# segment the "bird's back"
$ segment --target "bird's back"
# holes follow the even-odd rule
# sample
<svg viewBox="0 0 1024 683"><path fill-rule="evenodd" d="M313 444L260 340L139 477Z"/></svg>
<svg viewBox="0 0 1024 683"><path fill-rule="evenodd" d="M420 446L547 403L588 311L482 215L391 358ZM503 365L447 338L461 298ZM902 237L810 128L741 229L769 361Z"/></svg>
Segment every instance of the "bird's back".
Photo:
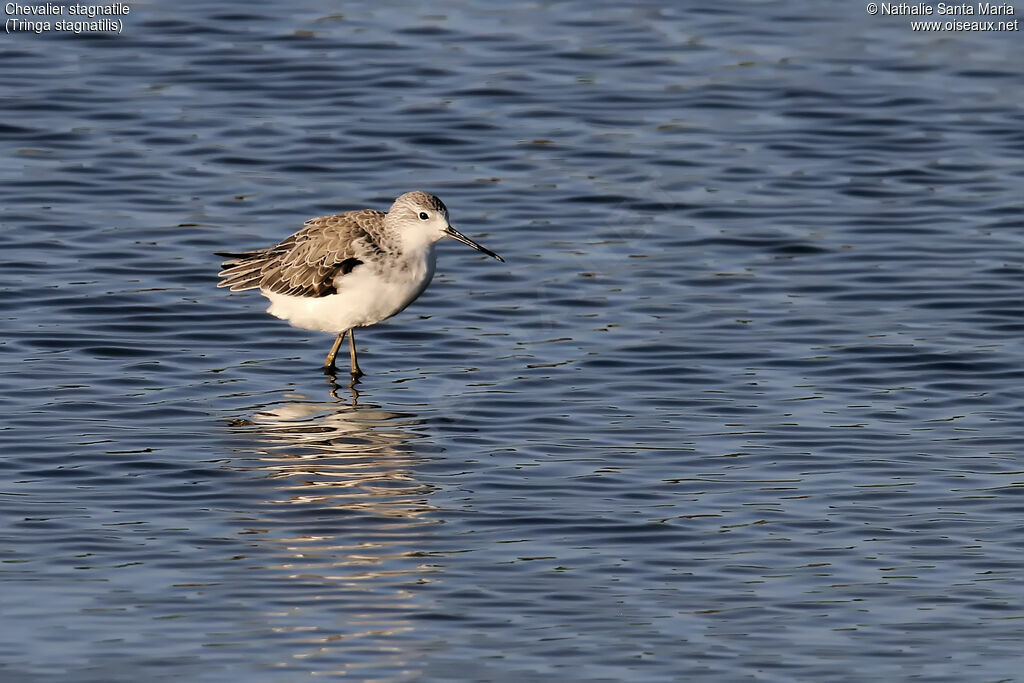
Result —
<svg viewBox="0 0 1024 683"><path fill-rule="evenodd" d="M323 297L336 293L334 279L364 262L359 258L380 250L377 240L383 231L384 212L368 209L309 219L302 229L272 247L245 252L217 254L229 260L223 261L218 287L228 287L232 292L258 288L266 292L301 297Z"/></svg>

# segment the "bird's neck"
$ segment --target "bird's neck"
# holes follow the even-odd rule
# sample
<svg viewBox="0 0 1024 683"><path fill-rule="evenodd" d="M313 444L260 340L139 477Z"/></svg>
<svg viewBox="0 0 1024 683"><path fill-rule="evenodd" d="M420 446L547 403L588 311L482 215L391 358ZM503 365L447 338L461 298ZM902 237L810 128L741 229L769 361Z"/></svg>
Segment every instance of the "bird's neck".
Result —
<svg viewBox="0 0 1024 683"><path fill-rule="evenodd" d="M439 237L423 230L392 230L387 231L379 245L384 249L395 251L413 258L424 258L432 253Z"/></svg>

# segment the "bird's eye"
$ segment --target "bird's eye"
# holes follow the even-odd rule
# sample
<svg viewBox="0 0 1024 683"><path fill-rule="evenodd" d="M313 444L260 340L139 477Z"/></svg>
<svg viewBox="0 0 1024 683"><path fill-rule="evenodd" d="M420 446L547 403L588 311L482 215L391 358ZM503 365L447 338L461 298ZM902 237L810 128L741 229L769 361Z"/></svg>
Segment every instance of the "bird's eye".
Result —
<svg viewBox="0 0 1024 683"><path fill-rule="evenodd" d="M418 217L422 220L428 220L429 216L426 212L420 212Z"/></svg>

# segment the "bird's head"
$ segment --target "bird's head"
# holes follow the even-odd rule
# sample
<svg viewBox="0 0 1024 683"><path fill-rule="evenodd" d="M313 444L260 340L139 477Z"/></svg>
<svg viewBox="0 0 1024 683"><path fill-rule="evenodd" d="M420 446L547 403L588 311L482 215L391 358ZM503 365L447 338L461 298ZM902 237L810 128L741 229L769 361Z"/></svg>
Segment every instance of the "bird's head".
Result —
<svg viewBox="0 0 1024 683"><path fill-rule="evenodd" d="M478 244L453 228L450 223L448 210L444 203L436 196L422 191L412 191L399 196L388 210L386 221L397 229L404 243L411 246L431 244L447 236L468 245L481 252L503 262L502 258L495 253Z"/></svg>

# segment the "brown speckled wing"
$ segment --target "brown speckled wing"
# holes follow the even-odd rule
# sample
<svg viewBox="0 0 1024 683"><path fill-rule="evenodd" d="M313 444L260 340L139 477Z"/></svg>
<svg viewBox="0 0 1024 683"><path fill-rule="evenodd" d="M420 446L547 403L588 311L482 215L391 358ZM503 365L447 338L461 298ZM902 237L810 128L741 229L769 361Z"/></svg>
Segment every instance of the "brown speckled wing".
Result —
<svg viewBox="0 0 1024 683"><path fill-rule="evenodd" d="M362 256L379 250L371 234L380 232L385 213L373 210L364 210L310 219L303 228L276 245L267 249L231 254L220 254L230 259L223 263L219 287L228 287L233 291L257 288L267 291L301 297L322 297L337 293L334 283L336 276L346 274L363 263Z"/></svg>

